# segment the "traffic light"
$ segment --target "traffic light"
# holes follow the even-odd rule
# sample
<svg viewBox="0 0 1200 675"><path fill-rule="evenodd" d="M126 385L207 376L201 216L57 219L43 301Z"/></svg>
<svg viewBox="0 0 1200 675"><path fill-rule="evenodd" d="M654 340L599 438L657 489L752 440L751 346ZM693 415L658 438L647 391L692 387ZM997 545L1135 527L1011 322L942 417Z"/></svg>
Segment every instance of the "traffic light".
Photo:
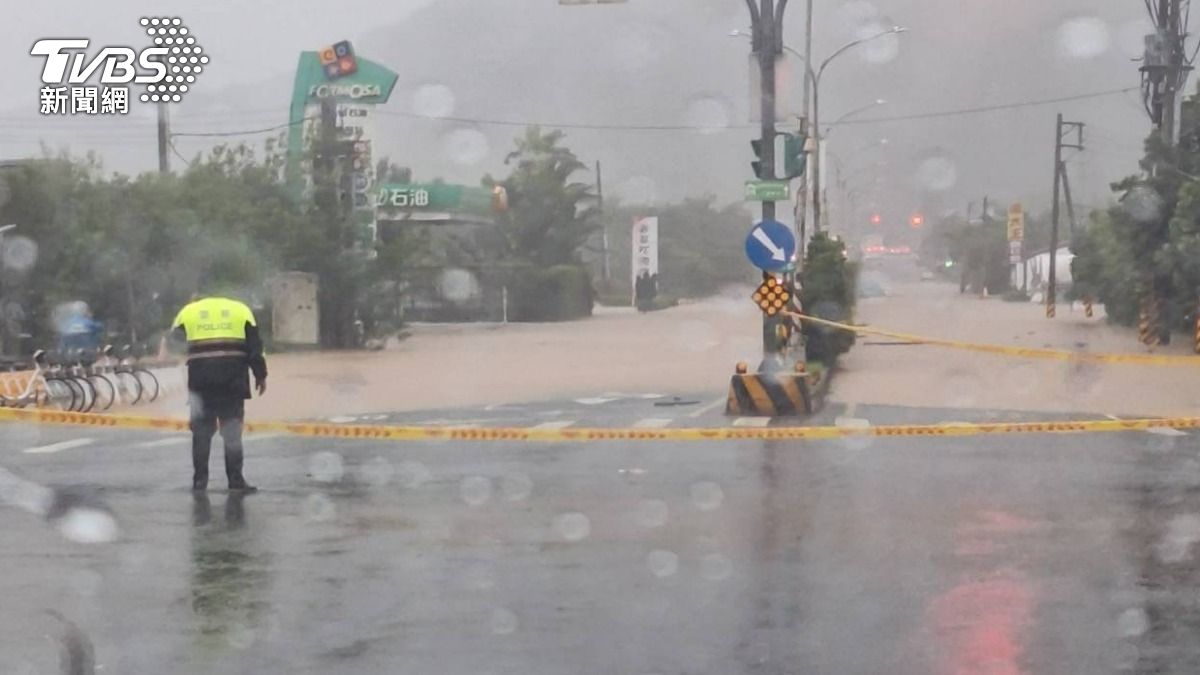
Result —
<svg viewBox="0 0 1200 675"><path fill-rule="evenodd" d="M910 223L913 228L917 229L922 227L924 223L924 217L920 214L914 214L910 219Z"/></svg>
<svg viewBox="0 0 1200 675"><path fill-rule="evenodd" d="M763 171L762 153L763 145L761 140L757 139L751 141L752 150L756 158L751 164L754 175L761 180L766 177Z"/></svg>
<svg viewBox="0 0 1200 675"><path fill-rule="evenodd" d="M788 178L798 178L805 174L807 162L806 142L806 137L802 135L790 134L783 134L785 138L784 145L784 175Z"/></svg>
<svg viewBox="0 0 1200 675"><path fill-rule="evenodd" d="M882 221L882 218L880 214L871 214L870 221L872 225L880 225Z"/></svg>

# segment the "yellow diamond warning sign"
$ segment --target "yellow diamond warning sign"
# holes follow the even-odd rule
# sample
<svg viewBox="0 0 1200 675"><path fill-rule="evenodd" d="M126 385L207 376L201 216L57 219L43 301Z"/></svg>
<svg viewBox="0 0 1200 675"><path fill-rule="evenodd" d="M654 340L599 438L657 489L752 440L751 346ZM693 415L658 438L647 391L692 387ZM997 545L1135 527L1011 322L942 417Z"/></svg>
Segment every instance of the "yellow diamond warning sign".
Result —
<svg viewBox="0 0 1200 675"><path fill-rule="evenodd" d="M788 302L791 298L791 294L786 287L773 277L768 277L755 291L752 297L761 310L769 316L773 316L786 308Z"/></svg>

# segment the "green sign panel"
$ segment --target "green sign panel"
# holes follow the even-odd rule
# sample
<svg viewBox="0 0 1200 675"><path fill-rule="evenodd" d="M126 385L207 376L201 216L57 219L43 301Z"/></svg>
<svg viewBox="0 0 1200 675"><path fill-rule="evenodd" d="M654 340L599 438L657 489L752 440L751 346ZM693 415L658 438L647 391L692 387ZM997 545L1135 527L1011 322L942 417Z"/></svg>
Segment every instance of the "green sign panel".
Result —
<svg viewBox="0 0 1200 675"><path fill-rule="evenodd" d="M490 213L492 197L490 191L481 187L472 187L461 185L434 183L427 184L416 183L412 184L384 184L377 190L376 207L382 211L453 212L466 212L478 214Z"/></svg>
<svg viewBox="0 0 1200 675"><path fill-rule="evenodd" d="M790 189L788 181L772 181L752 180L745 183L745 200L750 201L787 201L790 197Z"/></svg>

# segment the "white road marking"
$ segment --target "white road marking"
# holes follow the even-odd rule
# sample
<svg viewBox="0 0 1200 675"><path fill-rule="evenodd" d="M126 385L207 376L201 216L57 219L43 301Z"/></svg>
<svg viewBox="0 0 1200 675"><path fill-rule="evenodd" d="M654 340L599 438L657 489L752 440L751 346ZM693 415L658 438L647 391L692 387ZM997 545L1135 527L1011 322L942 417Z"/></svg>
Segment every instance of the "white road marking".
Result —
<svg viewBox="0 0 1200 675"><path fill-rule="evenodd" d="M1147 433L1158 435L1171 437L1186 436L1186 433L1177 429L1169 427L1153 427L1146 429Z"/></svg>
<svg viewBox="0 0 1200 675"><path fill-rule="evenodd" d="M661 428L670 425L673 420L672 418L644 418L634 423L632 428Z"/></svg>
<svg viewBox="0 0 1200 675"><path fill-rule="evenodd" d="M869 428L871 424L869 420L864 418L859 418L847 416L840 416L835 418L834 425L838 427L848 428L863 429Z"/></svg>
<svg viewBox="0 0 1200 675"><path fill-rule="evenodd" d="M23 451L26 454L48 454L81 447L95 443L95 439L91 438L79 438L52 444L28 448Z"/></svg>
<svg viewBox="0 0 1200 675"><path fill-rule="evenodd" d="M726 403L728 399L725 397L721 397L702 407L688 414L688 417L694 418L698 418L702 416L706 413Z"/></svg>
<svg viewBox="0 0 1200 675"><path fill-rule="evenodd" d="M772 419L769 417L740 417L735 419L734 418L732 425L736 427L767 427Z"/></svg>
<svg viewBox="0 0 1200 675"><path fill-rule="evenodd" d="M173 436L171 437L161 438L136 444L132 447L141 448L155 448L187 443L191 440L189 436Z"/></svg>
<svg viewBox="0 0 1200 675"><path fill-rule="evenodd" d="M559 420L555 421L549 421L537 424L529 428L533 429L538 429L553 430L566 428L575 424L575 420Z"/></svg>
<svg viewBox="0 0 1200 675"><path fill-rule="evenodd" d="M287 434L280 432L271 432L265 433L245 435L243 439L244 442L266 440L286 436Z"/></svg>
<svg viewBox="0 0 1200 675"><path fill-rule="evenodd" d="M348 416L336 416L328 418L328 421L333 423L342 424L351 423L357 421L358 417Z"/></svg>
<svg viewBox="0 0 1200 675"><path fill-rule="evenodd" d="M1109 419L1115 421L1120 421L1121 419L1120 417L1110 414L1105 414L1104 416Z"/></svg>
<svg viewBox="0 0 1200 675"><path fill-rule="evenodd" d="M596 398L588 398L576 399L574 402L585 405L598 405L603 404L617 400L616 398L594 397Z"/></svg>

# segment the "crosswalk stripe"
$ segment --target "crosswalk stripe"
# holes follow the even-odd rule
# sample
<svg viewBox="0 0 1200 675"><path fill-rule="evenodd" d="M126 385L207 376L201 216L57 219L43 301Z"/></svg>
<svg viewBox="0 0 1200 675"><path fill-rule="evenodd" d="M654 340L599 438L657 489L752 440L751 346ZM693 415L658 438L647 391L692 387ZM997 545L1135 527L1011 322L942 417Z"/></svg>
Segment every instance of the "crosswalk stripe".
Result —
<svg viewBox="0 0 1200 675"><path fill-rule="evenodd" d="M771 418L769 417L738 417L733 422L733 426L738 427L765 427L769 425Z"/></svg>
<svg viewBox="0 0 1200 675"><path fill-rule="evenodd" d="M559 420L555 421L551 421L540 423L529 428L536 429L550 429L548 430L563 429L572 426L576 422L573 420Z"/></svg>
<svg viewBox="0 0 1200 675"><path fill-rule="evenodd" d="M190 439L186 436L173 436L171 437L161 438L136 444L132 447L143 448L155 448L187 443Z"/></svg>
<svg viewBox="0 0 1200 675"><path fill-rule="evenodd" d="M633 425L634 428L660 428L668 426L674 420L671 418L646 418L637 421Z"/></svg>
<svg viewBox="0 0 1200 675"><path fill-rule="evenodd" d="M22 451L27 454L48 454L85 446L90 445L96 441L92 438L79 438L75 439L47 445L28 448Z"/></svg>

